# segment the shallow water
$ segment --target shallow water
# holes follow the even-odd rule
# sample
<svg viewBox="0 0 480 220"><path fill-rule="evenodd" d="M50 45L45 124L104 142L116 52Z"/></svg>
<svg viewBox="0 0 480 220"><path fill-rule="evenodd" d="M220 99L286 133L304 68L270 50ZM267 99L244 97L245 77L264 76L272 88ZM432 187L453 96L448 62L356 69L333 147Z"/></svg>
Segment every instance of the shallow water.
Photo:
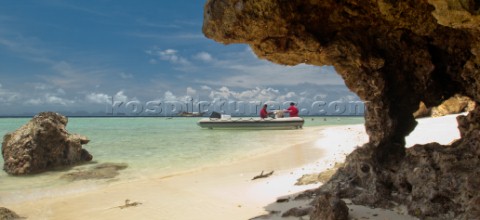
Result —
<svg viewBox="0 0 480 220"><path fill-rule="evenodd" d="M73 171L87 168L99 163L111 162L128 164L128 168L120 171L120 175L114 181L126 181L155 176L167 175L208 166L230 163L243 158L289 147L293 143L301 143L305 141L307 135L317 135L312 133L306 134L308 129L290 130L215 130L203 129L197 126L196 122L200 118L150 118L132 117L130 118L70 118L66 129L71 133L78 133L86 136L92 141L83 147L93 155L93 162L88 164L72 168L23 177L8 176L4 171L0 172L0 203L9 203L86 190L97 187L101 184L108 183L113 180L99 180L79 181L72 183L60 178L60 176ZM364 123L363 117L310 117L305 119L305 127ZM4 135L15 130L30 120L29 118L0 118L0 134ZM0 161L3 165L3 157Z"/></svg>

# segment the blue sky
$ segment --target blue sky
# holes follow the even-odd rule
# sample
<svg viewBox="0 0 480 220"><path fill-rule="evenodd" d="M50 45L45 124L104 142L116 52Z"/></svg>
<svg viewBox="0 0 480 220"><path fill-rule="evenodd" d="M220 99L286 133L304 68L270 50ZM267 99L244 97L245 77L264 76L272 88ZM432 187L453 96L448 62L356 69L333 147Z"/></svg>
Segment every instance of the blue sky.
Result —
<svg viewBox="0 0 480 220"><path fill-rule="evenodd" d="M148 0L137 1L109 0L62 1L57 0L37 1L0 1L0 115L10 115L43 111L67 111L104 112L110 100L146 102L152 100L182 100L187 96L204 101L221 100L264 101L294 101L300 103L308 103L317 100L357 100L356 96L349 92L332 66L318 67L306 65L284 66L258 59L246 44L224 45L207 38L202 34L203 10L205 1L183 0L170 1Z"/></svg>

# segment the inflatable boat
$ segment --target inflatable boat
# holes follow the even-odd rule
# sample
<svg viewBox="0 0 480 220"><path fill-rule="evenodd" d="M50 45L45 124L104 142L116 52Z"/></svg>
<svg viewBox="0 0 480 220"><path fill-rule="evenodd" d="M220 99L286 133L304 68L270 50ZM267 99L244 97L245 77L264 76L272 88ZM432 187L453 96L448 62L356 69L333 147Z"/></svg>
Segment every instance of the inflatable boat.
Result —
<svg viewBox="0 0 480 220"><path fill-rule="evenodd" d="M231 117L228 115L222 115L221 117L217 117L203 118L196 123L202 128L217 129L298 129L302 128L304 123L304 119L300 117L278 118L270 118L272 117L262 119L258 117L243 118Z"/></svg>

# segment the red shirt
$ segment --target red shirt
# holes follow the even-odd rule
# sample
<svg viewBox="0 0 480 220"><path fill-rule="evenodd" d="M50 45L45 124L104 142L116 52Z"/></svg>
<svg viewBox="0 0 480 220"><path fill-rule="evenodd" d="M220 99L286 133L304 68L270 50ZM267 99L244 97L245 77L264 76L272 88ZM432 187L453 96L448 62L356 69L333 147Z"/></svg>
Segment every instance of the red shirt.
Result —
<svg viewBox="0 0 480 220"><path fill-rule="evenodd" d="M298 109L294 106L290 106L287 110L289 113L290 117L298 117L298 111L299 113Z"/></svg>
<svg viewBox="0 0 480 220"><path fill-rule="evenodd" d="M263 118L267 118L268 117L268 113L266 109L264 108L262 108L260 112L260 117Z"/></svg>

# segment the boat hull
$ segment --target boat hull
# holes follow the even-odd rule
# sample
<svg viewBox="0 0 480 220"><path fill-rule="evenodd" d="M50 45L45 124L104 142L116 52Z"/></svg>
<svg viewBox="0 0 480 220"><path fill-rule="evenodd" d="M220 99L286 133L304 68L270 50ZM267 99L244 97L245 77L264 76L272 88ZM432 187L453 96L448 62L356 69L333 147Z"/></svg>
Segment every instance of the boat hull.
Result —
<svg viewBox="0 0 480 220"><path fill-rule="evenodd" d="M297 129L302 128L304 123L304 119L299 117L293 117L291 118L280 118L276 119L270 118L265 119L257 118L230 118L226 119L206 118L202 119L197 122L198 125L203 128L216 129Z"/></svg>

